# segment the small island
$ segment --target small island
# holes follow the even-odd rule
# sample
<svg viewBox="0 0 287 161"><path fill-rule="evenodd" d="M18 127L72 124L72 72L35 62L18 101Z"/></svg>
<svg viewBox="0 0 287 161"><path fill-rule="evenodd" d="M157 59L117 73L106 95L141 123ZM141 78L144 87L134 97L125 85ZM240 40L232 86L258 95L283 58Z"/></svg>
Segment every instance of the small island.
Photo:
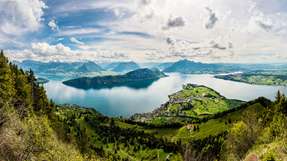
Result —
<svg viewBox="0 0 287 161"><path fill-rule="evenodd" d="M63 84L77 88L84 89L96 89L107 88L111 88L119 86L125 86L138 89L139 88L143 88L147 87L153 83L155 81L161 78L167 76L162 72L161 72L157 69L152 69L145 68L141 69L138 69L127 73L123 75L107 76L89 77L85 77L64 81Z"/></svg>
<svg viewBox="0 0 287 161"><path fill-rule="evenodd" d="M272 85L283 86L287 86L287 76L285 75L272 74L250 73L237 73L237 74L219 75L215 76L215 78L234 81L247 83L251 84L264 85Z"/></svg>

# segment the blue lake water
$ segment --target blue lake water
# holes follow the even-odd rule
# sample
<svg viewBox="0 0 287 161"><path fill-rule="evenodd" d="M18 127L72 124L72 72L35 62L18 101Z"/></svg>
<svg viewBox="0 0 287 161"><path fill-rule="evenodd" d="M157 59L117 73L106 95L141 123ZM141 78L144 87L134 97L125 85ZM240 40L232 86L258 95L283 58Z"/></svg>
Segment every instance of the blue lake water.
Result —
<svg viewBox="0 0 287 161"><path fill-rule="evenodd" d="M126 87L116 87L109 89L92 89L86 90L78 89L64 85L59 81L51 81L44 85L49 98L60 104L75 104L88 107L92 107L104 114L110 116L122 116L127 117L137 113L149 112L157 108L168 100L168 95L180 90L183 84L189 83L203 85L210 87L217 91L227 98L238 99L248 101L256 98L262 96L272 99L275 97L277 91L279 90L287 94L287 87L279 86L274 86L252 85L244 83L225 80L215 78L211 75L193 75L171 74L168 77L162 78L154 82L148 87L137 89Z"/></svg>

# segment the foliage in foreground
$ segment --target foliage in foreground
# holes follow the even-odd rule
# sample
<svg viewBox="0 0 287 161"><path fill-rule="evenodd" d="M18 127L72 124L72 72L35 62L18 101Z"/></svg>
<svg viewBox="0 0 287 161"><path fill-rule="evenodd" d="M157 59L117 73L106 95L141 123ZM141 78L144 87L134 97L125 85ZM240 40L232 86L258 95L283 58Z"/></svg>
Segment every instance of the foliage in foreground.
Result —
<svg viewBox="0 0 287 161"><path fill-rule="evenodd" d="M157 138L151 134L144 131L131 128L126 128L122 127L125 123L118 119L109 118L102 115L91 109L76 107L56 106L53 102L48 100L43 87L37 82L32 71L25 72L9 62L1 51L0 60L0 138L0 160L13 160L17 161L26 160L77 160L163 160L167 159L174 160L182 160L180 145L161 138Z"/></svg>
<svg viewBox="0 0 287 161"><path fill-rule="evenodd" d="M71 161L92 160L169 160L204 161L216 160L231 161L244 160L248 161L255 160L271 161L276 160L286 160L287 156L287 98L278 92L275 103L261 97L256 100L214 115L207 117L203 120L187 121L183 120L178 124L172 124L161 127L155 126L151 123L137 122L115 118L111 118L103 116L94 110L71 106L58 106L48 100L43 87L37 83L32 71L25 72L8 62L1 51L0 58L0 160L18 161L31 160L67 160ZM216 93L211 93L210 97L221 97Z"/></svg>

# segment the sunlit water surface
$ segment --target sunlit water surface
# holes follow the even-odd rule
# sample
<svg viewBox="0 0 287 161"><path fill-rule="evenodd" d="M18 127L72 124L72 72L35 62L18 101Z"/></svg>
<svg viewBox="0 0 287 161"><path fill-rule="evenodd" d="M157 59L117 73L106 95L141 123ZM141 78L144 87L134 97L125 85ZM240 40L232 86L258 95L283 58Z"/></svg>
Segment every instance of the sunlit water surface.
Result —
<svg viewBox="0 0 287 161"><path fill-rule="evenodd" d="M156 81L146 88L139 89L135 89L127 87L117 87L110 89L102 89L98 90L92 89L86 90L78 89L64 85L59 81L51 81L44 85L49 98L60 104L75 104L88 107L92 107L104 114L110 116L131 116L131 114L148 112L152 111L168 100L168 95L173 93L181 89L183 84L189 83L203 85L210 87L217 91L227 98L238 99L246 101L254 99L260 96L266 97L270 99L274 98L277 91L280 90L286 94L287 94L287 87L277 86L272 86L252 85L238 82L223 80L215 78L211 75L193 75L171 74L169 76Z"/></svg>

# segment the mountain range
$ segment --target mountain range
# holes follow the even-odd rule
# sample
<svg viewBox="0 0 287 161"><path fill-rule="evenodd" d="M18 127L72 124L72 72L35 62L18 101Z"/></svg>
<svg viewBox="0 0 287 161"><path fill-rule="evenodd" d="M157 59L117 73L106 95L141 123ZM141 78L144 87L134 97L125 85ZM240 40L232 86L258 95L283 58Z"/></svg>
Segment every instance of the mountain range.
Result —
<svg viewBox="0 0 287 161"><path fill-rule="evenodd" d="M147 68L156 68L164 72L169 73L174 73L172 72L187 74L210 74L229 73L241 71L244 72L269 72L279 71L282 75L282 71L286 71L286 64L231 64L209 63L204 63L192 61L186 59L175 62L153 63L143 63L140 65L137 63L132 61L128 62L117 62L97 64L97 63L91 61L85 62L43 62L31 60L25 60L21 62L13 62L26 71L32 69L38 77L49 79L64 80L72 79L82 77L89 77L110 75L114 75L126 73L134 70L139 69L143 66Z"/></svg>
<svg viewBox="0 0 287 161"><path fill-rule="evenodd" d="M232 65L224 64L212 64L196 62L184 59L176 62L171 65L168 66L162 71L170 73L171 72L177 72L187 74L192 74L209 73L216 73L229 72L238 71L242 69L242 68L238 66L238 67Z"/></svg>
<svg viewBox="0 0 287 161"><path fill-rule="evenodd" d="M214 90L204 86L190 84L183 86L182 90L170 95L168 101L160 108L149 114L133 118L120 118L104 116L92 108L85 108L74 105L58 105L49 100L43 87L37 81L32 71L25 72L9 62L1 51L0 59L0 160L9 161L43 160L92 161L104 160L111 161L123 160L174 161L208 161L212 160L225 161L235 161L239 160L246 161L284 161L287 157L287 99L285 95L278 92L274 102L262 97L248 102L227 99ZM161 73L141 68L141 72L132 72L126 75L138 80L146 76L153 77Z"/></svg>
<svg viewBox="0 0 287 161"><path fill-rule="evenodd" d="M29 60L25 60L21 62L16 62L16 64L25 70L27 70L32 69L34 72L39 73L46 73L65 72L100 72L105 70L95 63L90 61L88 62L74 62L70 63L66 62L44 62Z"/></svg>
<svg viewBox="0 0 287 161"><path fill-rule="evenodd" d="M105 70L109 70L111 71L123 73L132 71L140 68L140 66L136 63L132 61L128 62L116 62L108 64L104 67Z"/></svg>

